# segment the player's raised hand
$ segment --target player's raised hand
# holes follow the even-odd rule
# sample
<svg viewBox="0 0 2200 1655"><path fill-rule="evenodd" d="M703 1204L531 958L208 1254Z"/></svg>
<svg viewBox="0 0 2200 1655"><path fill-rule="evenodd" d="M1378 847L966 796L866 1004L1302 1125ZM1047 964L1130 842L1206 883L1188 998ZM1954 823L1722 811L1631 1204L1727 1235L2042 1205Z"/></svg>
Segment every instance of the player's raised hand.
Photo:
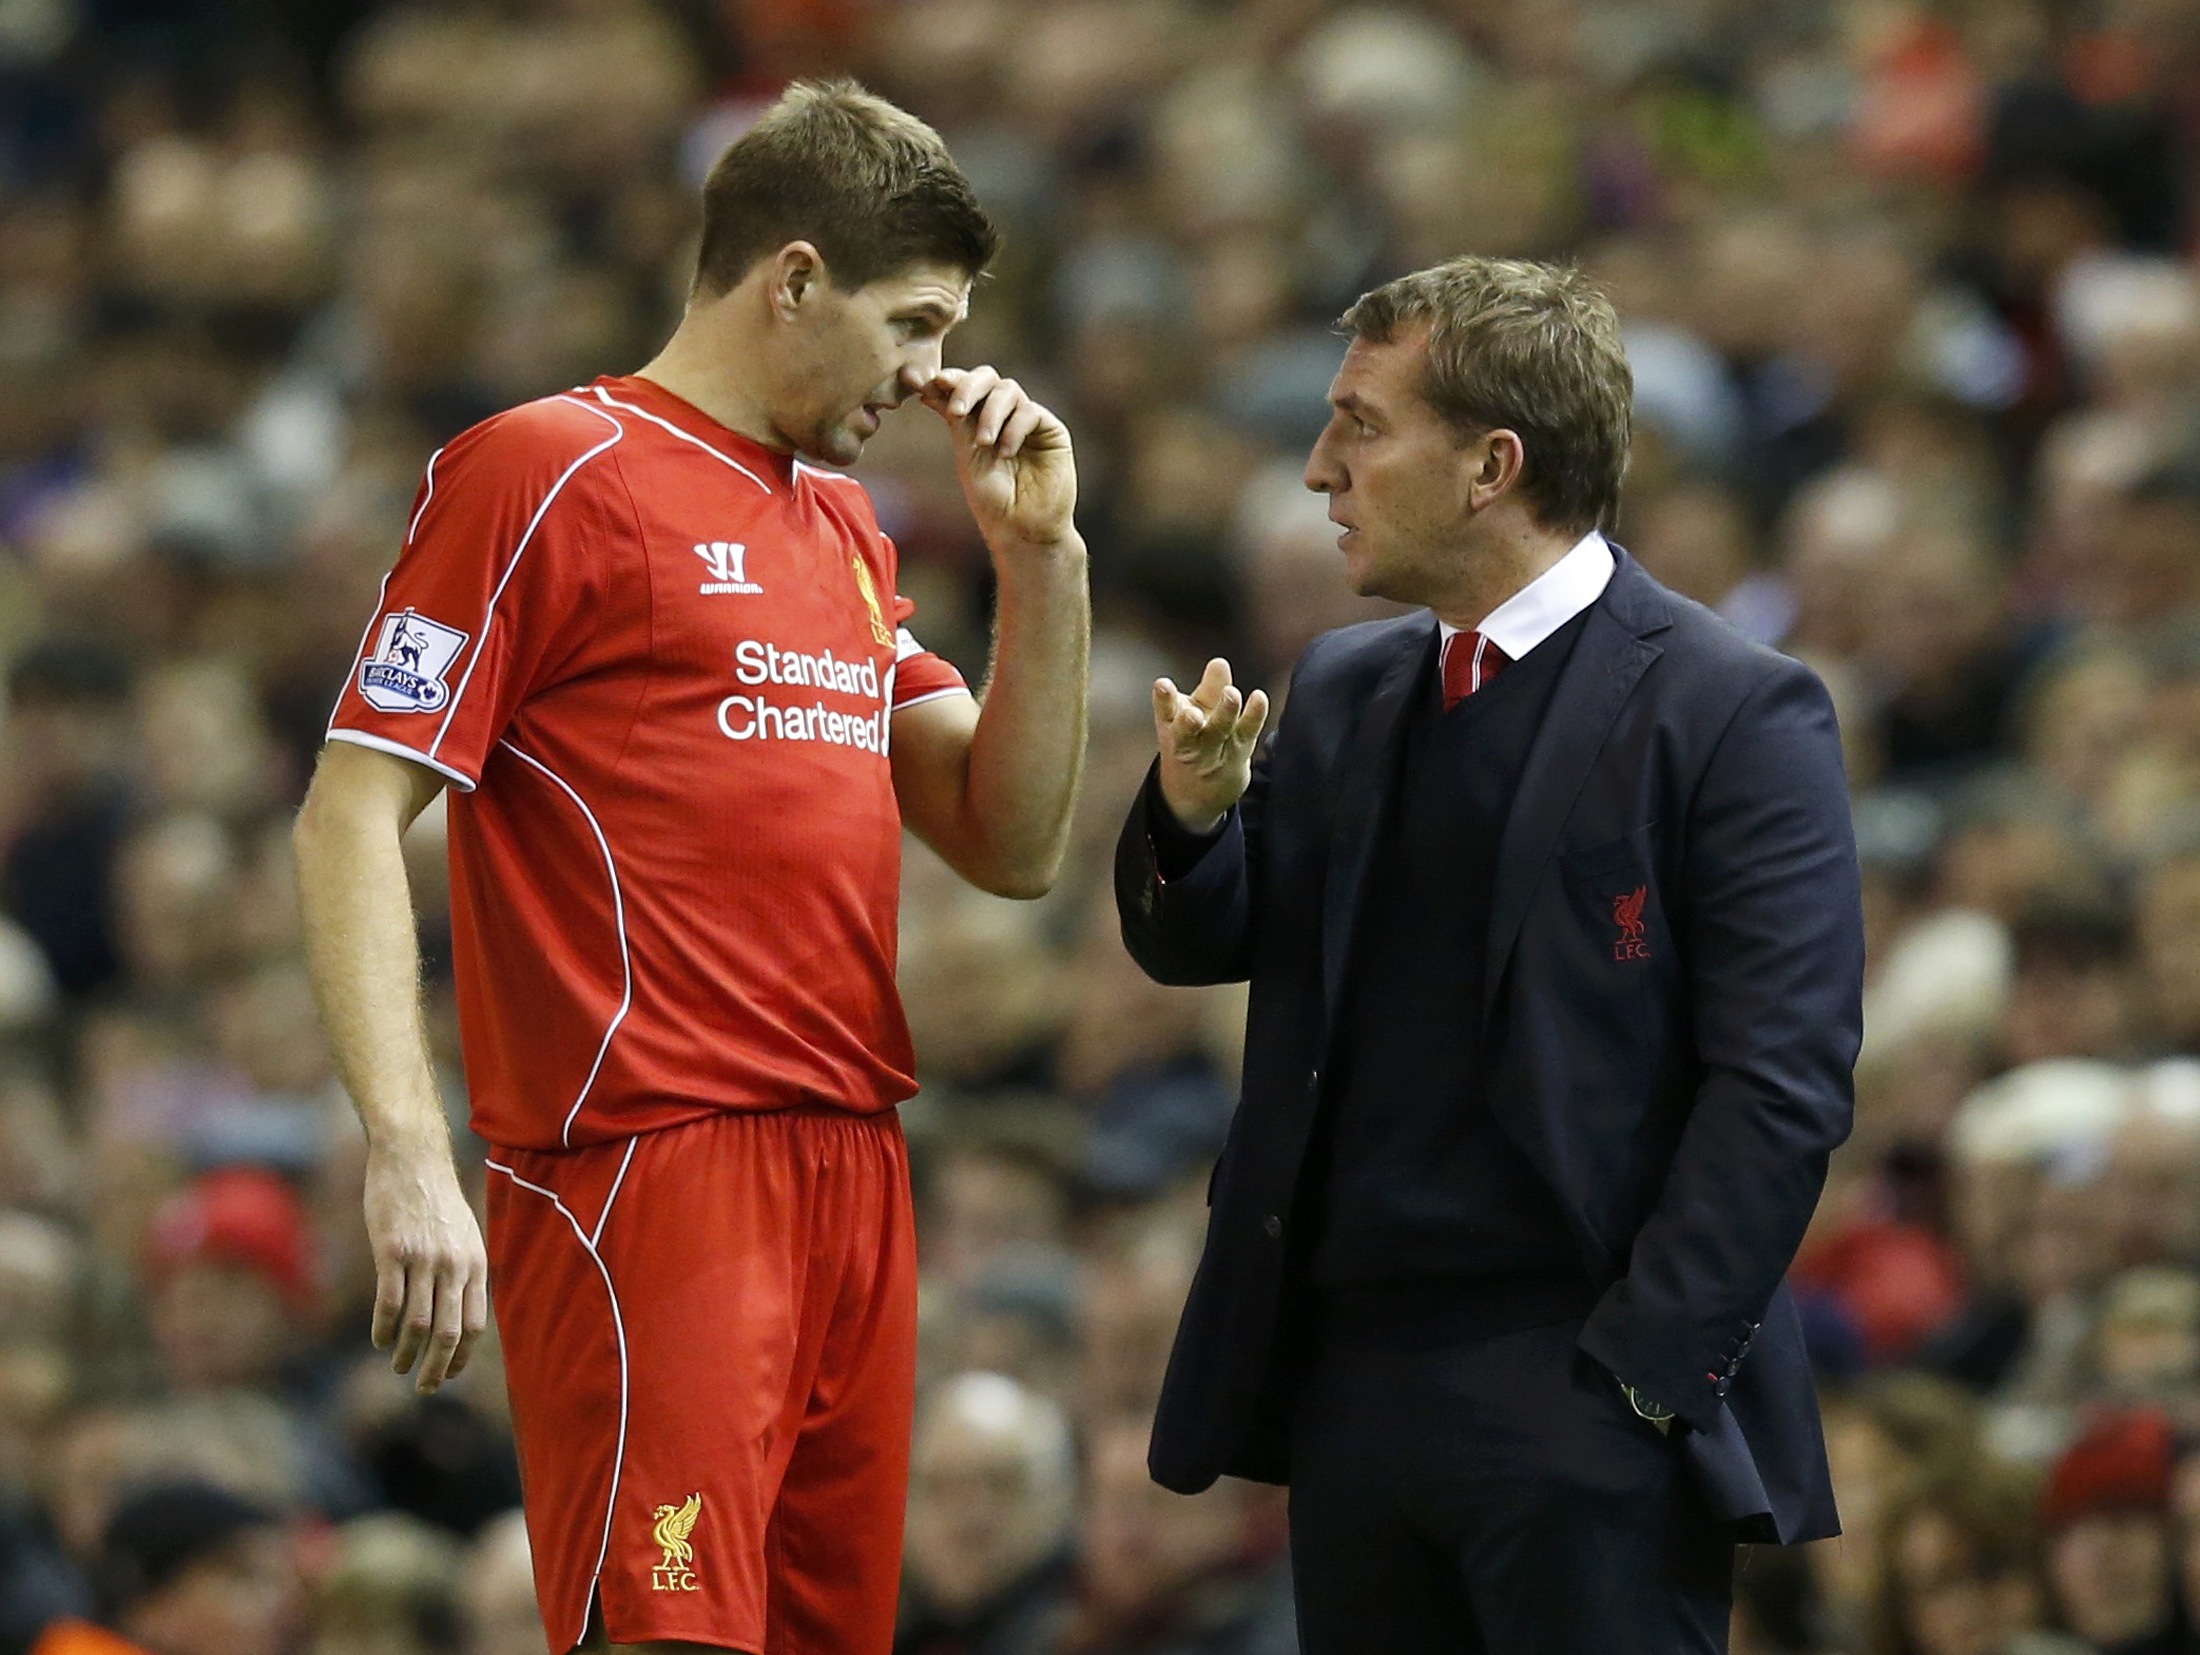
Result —
<svg viewBox="0 0 2200 1655"><path fill-rule="evenodd" d="M997 552L1058 545L1072 536L1076 483L1071 438L1061 420L993 368L984 366L968 369L943 369L919 394L947 422L954 441L958 472L972 511L989 546Z"/></svg>
<svg viewBox="0 0 2200 1655"><path fill-rule="evenodd" d="M1178 820L1191 831L1204 832L1214 827L1249 786L1253 754L1270 706L1264 690L1244 697L1234 685L1227 660L1212 659L1190 695L1183 694L1168 677L1157 680L1152 693L1159 751L1159 779L1163 797Z"/></svg>
<svg viewBox="0 0 2200 1655"><path fill-rule="evenodd" d="M488 1267L479 1225L462 1192L448 1151L402 1154L369 1147L363 1208L377 1275L371 1334L377 1348L394 1349L393 1367L400 1375L417 1370L416 1387L424 1395L463 1371L488 1322Z"/></svg>

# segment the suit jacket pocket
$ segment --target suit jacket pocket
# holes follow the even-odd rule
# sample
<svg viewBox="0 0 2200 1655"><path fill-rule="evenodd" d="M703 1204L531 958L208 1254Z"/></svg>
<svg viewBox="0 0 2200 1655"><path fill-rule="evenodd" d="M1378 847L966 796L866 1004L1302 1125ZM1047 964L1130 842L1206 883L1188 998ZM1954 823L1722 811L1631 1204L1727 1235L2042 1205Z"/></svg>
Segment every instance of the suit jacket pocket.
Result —
<svg viewBox="0 0 2200 1655"><path fill-rule="evenodd" d="M1546 900L1548 961L1552 981L1577 1007L1597 1008L1592 1019L1622 1065L1639 1064L1653 1042L1663 990L1673 964L1672 941L1657 880L1657 824L1653 821L1620 836L1559 852L1560 878Z"/></svg>
<svg viewBox="0 0 2200 1655"><path fill-rule="evenodd" d="M1574 882L1594 882L1631 868L1648 871L1659 824L1654 820L1619 836L1576 847L1561 847L1558 859L1564 876Z"/></svg>

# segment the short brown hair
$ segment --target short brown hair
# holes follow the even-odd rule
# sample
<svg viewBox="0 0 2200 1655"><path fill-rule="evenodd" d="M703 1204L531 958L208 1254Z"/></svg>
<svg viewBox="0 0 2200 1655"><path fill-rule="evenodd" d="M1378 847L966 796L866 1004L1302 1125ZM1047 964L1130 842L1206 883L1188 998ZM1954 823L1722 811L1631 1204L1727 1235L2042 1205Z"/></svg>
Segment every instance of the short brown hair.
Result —
<svg viewBox="0 0 2200 1655"><path fill-rule="evenodd" d="M849 291L917 264L941 264L977 277L995 257L1000 237L938 134L924 122L848 80L797 83L717 160L704 185L701 241L694 287L712 297L733 288L757 260L798 239L816 245L836 286Z"/></svg>
<svg viewBox="0 0 2200 1655"><path fill-rule="evenodd" d="M1466 256L1391 281L1361 297L1343 316L1339 326L1356 338L1387 344L1402 330L1426 326L1428 334L1423 393L1433 407L1466 436L1505 427L1519 434L1526 454L1522 488L1540 520L1553 527L1582 530L1612 526L1630 445L1633 384L1613 306L1577 269L1524 261Z"/></svg>

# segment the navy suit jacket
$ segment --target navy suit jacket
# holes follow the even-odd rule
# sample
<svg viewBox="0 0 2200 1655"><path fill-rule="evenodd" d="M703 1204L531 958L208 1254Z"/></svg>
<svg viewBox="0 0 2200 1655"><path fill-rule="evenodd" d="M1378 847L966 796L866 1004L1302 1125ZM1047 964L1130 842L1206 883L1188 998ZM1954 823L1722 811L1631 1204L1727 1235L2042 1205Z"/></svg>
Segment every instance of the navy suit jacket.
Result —
<svg viewBox="0 0 2200 1655"><path fill-rule="evenodd" d="M1793 1542L1838 1532L1803 1333L1783 1279L1819 1197L1829 1156L1851 1128L1863 958L1860 882L1836 720L1824 687L1805 666L1746 639L1617 552L1617 566L1555 688L1504 829L1492 897L1485 998L1456 1012L1482 1023L1487 1105L1557 1194L1598 1301L1578 1341L1589 1356L1680 1415L1679 1448L1738 1537ZM1354 928L1370 855L1380 841L1408 707L1434 673L1436 622L1426 611L1328 633L1307 649L1248 792L1197 866L1173 881L1158 875L1143 791L1118 842L1115 888L1128 951L1159 982L1251 981L1242 1096L1210 1191L1210 1228L1158 1409L1149 1463L1161 1484L1193 1493L1223 1474L1286 1483L1286 1240L1353 952Z"/></svg>

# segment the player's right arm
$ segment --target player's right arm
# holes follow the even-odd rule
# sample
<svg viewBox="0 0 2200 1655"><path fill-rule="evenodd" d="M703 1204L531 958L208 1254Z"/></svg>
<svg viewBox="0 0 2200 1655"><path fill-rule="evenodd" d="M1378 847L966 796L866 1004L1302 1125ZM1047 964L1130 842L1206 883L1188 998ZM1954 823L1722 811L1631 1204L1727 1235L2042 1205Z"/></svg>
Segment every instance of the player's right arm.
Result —
<svg viewBox="0 0 2200 1655"><path fill-rule="evenodd" d="M401 846L404 832L443 787L445 779L421 764L352 743L331 742L323 753L293 834L309 971L343 1084L359 1110L368 1141L364 1207L377 1274L372 1334L377 1348L394 1348L393 1366L401 1375L417 1367L416 1384L424 1394L463 1370L487 1322L487 1261L479 1226L460 1186L421 1014L419 948Z"/></svg>
<svg viewBox="0 0 2200 1655"><path fill-rule="evenodd" d="M576 398L555 397L522 406L464 432L430 460L401 549L331 721L330 736L294 834L311 974L341 1076L365 1123L369 1144L364 1213L377 1268L373 1337L426 1392L463 1368L487 1320L487 1267L480 1229L461 1192L420 1016L418 947L401 850L402 834L445 782L471 791L523 701L574 656L602 616L610 548L632 545L630 502L599 461L624 435L620 421Z"/></svg>

